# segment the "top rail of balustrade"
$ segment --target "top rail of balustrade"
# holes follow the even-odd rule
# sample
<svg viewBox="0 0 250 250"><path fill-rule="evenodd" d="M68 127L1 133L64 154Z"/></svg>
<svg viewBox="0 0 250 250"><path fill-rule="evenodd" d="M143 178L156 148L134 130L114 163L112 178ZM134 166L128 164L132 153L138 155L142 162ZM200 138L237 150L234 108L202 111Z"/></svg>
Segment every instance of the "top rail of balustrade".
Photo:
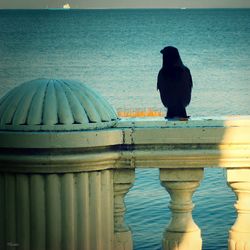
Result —
<svg viewBox="0 0 250 250"><path fill-rule="evenodd" d="M162 118L134 118L120 119L114 127L105 129L76 131L65 132L61 131L45 132L24 132L4 131L0 132L0 161L7 162L17 159L22 164L27 164L32 161L41 162L46 165L49 170L54 171L52 167L53 164L57 167L68 163L68 161L75 162L76 171L88 171L115 168L133 168L142 167L165 168L195 168L212 167L235 168L250 168L250 116L231 116L233 117L193 118L187 121L169 121ZM70 168L73 168L73 163Z"/></svg>

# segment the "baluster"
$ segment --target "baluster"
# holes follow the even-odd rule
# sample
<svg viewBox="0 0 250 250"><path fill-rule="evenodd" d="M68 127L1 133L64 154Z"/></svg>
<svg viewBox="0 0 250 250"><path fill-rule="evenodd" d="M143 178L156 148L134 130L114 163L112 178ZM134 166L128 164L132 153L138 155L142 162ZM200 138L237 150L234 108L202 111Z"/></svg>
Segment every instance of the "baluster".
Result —
<svg viewBox="0 0 250 250"><path fill-rule="evenodd" d="M163 236L163 242L162 242L164 250L200 250L202 246L201 232L199 228L193 220L192 216L192 212L194 205L192 202L192 196L194 192L199 185L201 180L203 177L203 169L160 169L160 177L161 183L166 189L169 192L171 199L169 207L172 213L172 217L170 223L166 229Z"/></svg>
<svg viewBox="0 0 250 250"><path fill-rule="evenodd" d="M236 220L234 224L229 232L229 250L250 250L250 169L227 169L227 180L228 184L232 189L235 193L237 197L237 200L235 204L235 208L237 212L237 216Z"/></svg>
<svg viewBox="0 0 250 250"><path fill-rule="evenodd" d="M119 170L115 170L114 173L114 232L115 230L114 237L114 249L117 250L133 250L132 234L130 229L128 225L125 223L124 216L126 209L124 201L124 198L126 194L132 186L134 181L134 170L126 169L123 169Z"/></svg>

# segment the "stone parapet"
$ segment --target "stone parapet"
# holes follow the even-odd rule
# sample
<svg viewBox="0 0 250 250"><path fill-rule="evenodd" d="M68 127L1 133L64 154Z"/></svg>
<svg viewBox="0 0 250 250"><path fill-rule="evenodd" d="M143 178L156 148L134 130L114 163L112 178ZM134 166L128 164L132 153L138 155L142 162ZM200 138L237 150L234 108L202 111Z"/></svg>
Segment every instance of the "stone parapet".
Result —
<svg viewBox="0 0 250 250"><path fill-rule="evenodd" d="M51 80L40 79L26 83L9 93L0 100L0 249L43 250L47 249L118 250L132 250L133 246L131 229L124 220L125 208L124 197L134 183L134 168L160 168L160 182L171 195L170 209L173 215L163 237L163 250L201 250L202 241L200 229L193 220L192 215L193 204L192 197L202 178L204 168L217 167L226 169L228 183L237 196L236 209L238 217L229 234L229 249L250 250L250 220L249 216L250 170L250 117L202 118L191 119L187 121L168 121L163 118L145 119L119 119L114 110L102 97L85 85L73 81ZM40 112L35 113L37 106Z"/></svg>

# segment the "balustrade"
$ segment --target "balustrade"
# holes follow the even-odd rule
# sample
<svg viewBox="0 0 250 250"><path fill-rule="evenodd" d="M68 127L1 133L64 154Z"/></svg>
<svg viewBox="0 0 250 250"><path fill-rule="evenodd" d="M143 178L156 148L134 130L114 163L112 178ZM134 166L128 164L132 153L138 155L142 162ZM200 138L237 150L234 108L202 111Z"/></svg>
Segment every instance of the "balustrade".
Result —
<svg viewBox="0 0 250 250"><path fill-rule="evenodd" d="M128 192L134 181L134 170L128 169L122 169L120 170L115 170L114 173L114 249L117 250L130 250L133 248L132 239L132 235L131 231L129 227L125 222L124 218L125 212L126 211L124 198L127 192Z"/></svg>
<svg viewBox="0 0 250 250"><path fill-rule="evenodd" d="M229 233L229 250L250 250L250 168L248 169L227 169L227 180L229 185L235 193L237 197L237 201L235 206L237 213L237 218Z"/></svg>
<svg viewBox="0 0 250 250"><path fill-rule="evenodd" d="M124 219L125 210L124 197L134 183L134 168L160 168L160 181L170 195L171 199L169 206L172 214L169 224L163 233L162 244L164 250L198 250L202 249L201 231L192 218L193 203L192 196L203 177L203 169L209 167L217 167L224 168L227 173L227 182L238 198L235 206L237 213L237 218L229 233L228 245L230 250L250 250L250 119L246 118L241 120L211 121L166 122L160 119L150 120L137 119L129 120L121 120L116 127L104 130L74 132L70 141L70 135L66 133L49 133L48 137L39 133L23 135L6 132L0 132L0 137L4 139L0 141L1 152L0 157L0 222L0 243L1 249L17 248L22 249L69 249L97 250L101 249L128 250L133 250L132 232ZM19 149L23 142L24 149ZM36 148L39 141L40 148ZM51 154L48 147L52 148Z"/></svg>
<svg viewBox="0 0 250 250"><path fill-rule="evenodd" d="M162 184L170 194L171 200L169 208L172 212L172 217L170 223L165 232L163 238L163 250L170 250L174 249L183 250L188 249L197 250L201 250L202 245L201 234L199 227L194 223L192 216L192 212L194 205L192 202L192 196L197 187L198 187L203 176L203 169L160 169L160 179Z"/></svg>
<svg viewBox="0 0 250 250"><path fill-rule="evenodd" d="M133 246L131 230L124 220L125 207L124 198L134 181L134 168L159 168L161 182L171 196L170 208L172 215L170 222L164 233L162 242L164 250L200 250L202 246L201 231L192 219L192 195L202 180L204 168L217 167L226 169L228 183L237 196L236 208L237 218L229 233L229 250L250 250L250 117L240 117L205 119L191 119L187 121L167 121L163 118L145 119L118 119L115 111L102 97L86 85L72 81L38 79L23 84L9 93L0 100L0 249L6 250L11 249L40 250L50 249L81 250L132 250Z"/></svg>

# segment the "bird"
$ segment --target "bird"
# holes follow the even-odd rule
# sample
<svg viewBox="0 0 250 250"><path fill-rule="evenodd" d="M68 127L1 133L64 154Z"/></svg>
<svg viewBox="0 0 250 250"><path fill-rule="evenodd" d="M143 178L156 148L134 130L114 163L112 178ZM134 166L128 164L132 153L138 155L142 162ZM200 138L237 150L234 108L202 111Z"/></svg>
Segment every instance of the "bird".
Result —
<svg viewBox="0 0 250 250"><path fill-rule="evenodd" d="M191 73L188 67L184 65L181 59L179 52L177 48L172 46L167 46L160 51L163 56L163 60L162 67L158 73L157 82L157 89L160 93L160 97L163 104L167 109L167 113L165 118L170 119L188 119L189 117L186 112L186 108L189 104L191 100L191 96L193 84Z"/></svg>

